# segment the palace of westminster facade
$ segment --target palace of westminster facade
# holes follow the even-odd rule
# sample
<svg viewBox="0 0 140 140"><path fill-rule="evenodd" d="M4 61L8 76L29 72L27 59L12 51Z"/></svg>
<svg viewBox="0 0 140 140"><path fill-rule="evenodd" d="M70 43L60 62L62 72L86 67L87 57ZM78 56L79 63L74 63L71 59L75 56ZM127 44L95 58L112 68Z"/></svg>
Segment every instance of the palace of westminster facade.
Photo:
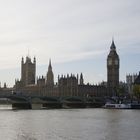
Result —
<svg viewBox="0 0 140 140"><path fill-rule="evenodd" d="M29 95L48 96L77 96L84 97L95 96L99 97L104 96L111 96L116 95L115 90L119 85L119 64L120 62L119 57L116 51L116 47L113 40L112 41L112 45L111 43L110 51L107 57L107 82L105 85L104 83L97 85L84 84L84 81L83 74L77 75L70 74L58 76L58 80L57 83L54 83L54 76L50 59L48 69L46 76L41 76L43 77L36 78L36 58L34 58L32 63L31 58L27 56L25 61L22 57L21 64L21 79L19 80L15 80L15 84L12 90L16 93Z"/></svg>

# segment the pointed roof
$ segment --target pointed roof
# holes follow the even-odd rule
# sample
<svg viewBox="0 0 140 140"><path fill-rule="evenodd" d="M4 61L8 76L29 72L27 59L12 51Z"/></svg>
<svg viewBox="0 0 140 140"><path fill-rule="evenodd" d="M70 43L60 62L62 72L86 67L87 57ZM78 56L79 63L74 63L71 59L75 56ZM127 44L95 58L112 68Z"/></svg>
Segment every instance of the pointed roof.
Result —
<svg viewBox="0 0 140 140"><path fill-rule="evenodd" d="M82 80L83 78L83 74L81 72L80 77Z"/></svg>
<svg viewBox="0 0 140 140"><path fill-rule="evenodd" d="M52 68L51 63L51 59L49 59L49 68L53 69Z"/></svg>
<svg viewBox="0 0 140 140"><path fill-rule="evenodd" d="M113 57L120 59L119 58L119 57L116 51L116 48L113 37L112 39L112 42L110 47L110 51L108 57L108 58Z"/></svg>
<svg viewBox="0 0 140 140"><path fill-rule="evenodd" d="M115 50L116 48L113 37L112 39L112 43L110 48L111 50Z"/></svg>
<svg viewBox="0 0 140 140"><path fill-rule="evenodd" d="M31 63L31 58L28 56L26 56L26 62Z"/></svg>

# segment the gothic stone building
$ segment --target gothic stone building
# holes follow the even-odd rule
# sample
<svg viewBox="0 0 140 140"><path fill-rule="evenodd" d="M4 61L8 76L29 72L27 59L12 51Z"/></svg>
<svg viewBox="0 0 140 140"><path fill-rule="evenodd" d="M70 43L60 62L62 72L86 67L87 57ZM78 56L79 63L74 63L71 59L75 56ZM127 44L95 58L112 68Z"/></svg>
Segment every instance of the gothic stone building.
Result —
<svg viewBox="0 0 140 140"><path fill-rule="evenodd" d="M30 95L50 96L80 96L84 97L95 96L112 96L117 95L116 91L119 85L119 57L116 51L116 47L114 43L114 41L112 41L109 54L107 57L107 85L96 85L84 84L84 80L82 72L81 74L76 76L72 74L70 75L66 75L58 76L58 80L57 83L54 83L54 76L50 59L48 69L46 76L45 77L43 76L36 78L36 58L34 58L32 63L30 56L29 58L29 56L26 57L25 63L23 58L22 57L21 66L21 79L15 81L15 85L14 88L15 92Z"/></svg>
<svg viewBox="0 0 140 140"><path fill-rule="evenodd" d="M127 91L129 95L133 95L133 85L135 81L138 76L137 74L129 74L127 75L126 76L126 81L127 87Z"/></svg>
<svg viewBox="0 0 140 140"><path fill-rule="evenodd" d="M58 81L55 85L54 80L54 75L52 70L51 59L49 62L48 70L46 75L45 77L43 76L36 78L36 58L33 59L33 62L32 62L30 57L27 56L25 61L25 63L23 58L22 57L21 64L21 78L19 81L18 78L15 82L14 91L19 94L33 95L46 96L78 96L83 97L96 96L103 96L107 94L107 88L104 86L98 85L94 85L84 84L84 81L83 74L81 73L79 78L79 75L75 76L74 74L68 75L70 74L59 76L58 77Z"/></svg>

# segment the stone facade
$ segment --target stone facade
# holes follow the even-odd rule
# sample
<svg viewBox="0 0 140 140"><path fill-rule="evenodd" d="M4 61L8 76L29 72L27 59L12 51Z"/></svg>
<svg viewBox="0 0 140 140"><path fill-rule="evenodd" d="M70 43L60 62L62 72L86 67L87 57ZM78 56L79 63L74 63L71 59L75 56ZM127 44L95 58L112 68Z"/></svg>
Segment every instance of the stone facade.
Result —
<svg viewBox="0 0 140 140"><path fill-rule="evenodd" d="M57 83L54 83L54 76L50 59L48 69L46 76L41 76L36 79L36 60L35 57L32 63L30 58L27 55L25 63L23 58L22 57L21 66L21 79L15 81L15 85L14 88L16 92L19 92L30 95L50 96L80 96L84 97L95 96L116 96L117 94L117 90L119 87L119 72L120 62L119 57L116 51L116 47L114 42L112 39L112 45L111 43L110 51L107 57L107 84L96 85L84 84L84 80L82 72L79 76L78 73L75 77L75 74L58 76L58 80Z"/></svg>
<svg viewBox="0 0 140 140"><path fill-rule="evenodd" d="M107 58L107 83L109 96L116 96L116 90L119 86L119 64L120 66L119 62L120 64L119 59L119 57L116 51L116 47L114 42L112 39L112 43L111 45L109 54Z"/></svg>
<svg viewBox="0 0 140 140"><path fill-rule="evenodd" d="M25 94L29 95L48 96L78 96L82 97L97 96L102 96L107 95L107 90L106 86L100 85L94 85L84 84L84 80L82 72L79 77L78 73L76 76L74 74L68 75L70 74L59 76L58 77L58 81L55 85L54 80L54 76L50 59L48 69L46 76L42 76L35 79L36 75L35 76L36 70L36 61L35 57L33 62L32 64L30 57L26 57L26 60L24 64L24 60L22 57L21 66L21 79L15 81L14 91L17 93Z"/></svg>
<svg viewBox="0 0 140 140"><path fill-rule="evenodd" d="M51 59L49 62L48 71L46 76L45 83L47 86L52 87L54 86L54 77L51 64Z"/></svg>
<svg viewBox="0 0 140 140"><path fill-rule="evenodd" d="M35 57L32 64L31 59L28 55L26 58L26 62L24 64L24 58L22 58L21 65L21 81L24 87L25 86L30 85L34 85L35 83L36 69L36 59Z"/></svg>
<svg viewBox="0 0 140 140"><path fill-rule="evenodd" d="M127 86L128 94L132 95L133 93L133 85L135 81L135 79L139 76L136 74L131 74L133 75L129 74L127 75L126 76L126 82Z"/></svg>
<svg viewBox="0 0 140 140"><path fill-rule="evenodd" d="M140 102L140 71L137 77L134 82L133 87L133 95L137 98L138 98Z"/></svg>
<svg viewBox="0 0 140 140"><path fill-rule="evenodd" d="M58 95L63 96L79 96L78 93L78 79L75 75L71 74L69 77L69 75L65 76L62 75L58 80L58 84L59 92L60 94Z"/></svg>

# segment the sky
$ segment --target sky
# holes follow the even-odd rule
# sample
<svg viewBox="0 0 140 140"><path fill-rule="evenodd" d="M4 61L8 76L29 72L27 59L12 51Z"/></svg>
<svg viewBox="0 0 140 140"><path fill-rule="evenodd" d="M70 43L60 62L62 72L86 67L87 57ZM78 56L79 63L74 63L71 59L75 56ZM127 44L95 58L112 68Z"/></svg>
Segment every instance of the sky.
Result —
<svg viewBox="0 0 140 140"><path fill-rule="evenodd" d="M58 74L80 74L82 71L86 83L96 84L102 81L107 81L107 75L106 61L110 48L113 36L120 59L120 80L125 81L126 74L132 74L140 72L140 30L140 0L0 0L0 80L2 87L5 81L8 86L13 86L16 78L20 79L21 63L21 59L22 55L24 58L28 55L33 59L34 55L37 60L37 76L46 75L48 67L49 60L51 57L55 81L56 83Z"/></svg>

